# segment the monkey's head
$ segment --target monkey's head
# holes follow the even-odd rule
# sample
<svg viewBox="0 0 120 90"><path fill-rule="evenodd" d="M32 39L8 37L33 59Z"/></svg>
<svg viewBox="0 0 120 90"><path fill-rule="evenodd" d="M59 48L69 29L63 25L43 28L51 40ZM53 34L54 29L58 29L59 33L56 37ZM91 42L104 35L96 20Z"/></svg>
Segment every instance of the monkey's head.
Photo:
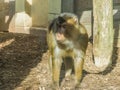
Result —
<svg viewBox="0 0 120 90"><path fill-rule="evenodd" d="M69 13L64 13L60 14L57 18L55 18L49 26L49 31L52 31L53 32L55 36L57 41L61 42L65 42L64 41L74 37L71 36L75 36L75 31L76 25L79 25L78 18L76 15Z"/></svg>
<svg viewBox="0 0 120 90"><path fill-rule="evenodd" d="M64 24L64 23L73 25L78 24L78 18L75 14L69 13L63 13L58 16L58 20L59 24Z"/></svg>

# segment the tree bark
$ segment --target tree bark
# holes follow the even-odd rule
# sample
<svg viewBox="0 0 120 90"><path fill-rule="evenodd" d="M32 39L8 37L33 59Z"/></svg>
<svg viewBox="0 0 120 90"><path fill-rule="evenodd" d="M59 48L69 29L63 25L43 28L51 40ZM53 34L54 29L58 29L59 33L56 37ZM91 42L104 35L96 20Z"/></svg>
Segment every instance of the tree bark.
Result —
<svg viewBox="0 0 120 90"><path fill-rule="evenodd" d="M105 67L105 68L109 66L112 62L111 56L112 58L113 44L114 35L113 37L114 33L113 32L113 0L93 0L93 12L94 22L93 26L94 24L93 28L94 26L93 35L93 53L95 65L98 67Z"/></svg>

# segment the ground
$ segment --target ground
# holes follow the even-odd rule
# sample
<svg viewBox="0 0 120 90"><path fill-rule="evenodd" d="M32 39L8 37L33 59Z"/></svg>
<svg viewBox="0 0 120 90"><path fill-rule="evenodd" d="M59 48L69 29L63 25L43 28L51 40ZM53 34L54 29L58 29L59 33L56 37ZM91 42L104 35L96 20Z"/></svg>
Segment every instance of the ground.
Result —
<svg viewBox="0 0 120 90"><path fill-rule="evenodd" d="M51 76L49 71L48 62L48 56L49 50L48 52L46 40L44 35L42 36L38 36L22 34L4 33L1 32L0 35L0 90L50 90ZM95 74L89 73L90 71L89 69L93 66L88 62L90 62L91 54L90 49L91 51L91 47L89 45L87 52L87 54L84 67L83 77L79 90L120 90L120 71L119 48L115 47L114 46L113 56L112 54L113 63L111 67L112 68L110 68L104 72L99 74ZM73 86L74 82L71 78L71 80L63 78L61 85L61 90L74 90L72 86ZM64 72L64 68L63 66L62 72Z"/></svg>

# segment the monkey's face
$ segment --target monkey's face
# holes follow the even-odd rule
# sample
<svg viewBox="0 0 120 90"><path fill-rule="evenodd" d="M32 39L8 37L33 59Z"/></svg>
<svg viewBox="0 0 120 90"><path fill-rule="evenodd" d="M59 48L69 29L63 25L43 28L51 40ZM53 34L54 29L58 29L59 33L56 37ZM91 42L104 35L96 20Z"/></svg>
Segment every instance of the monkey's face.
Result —
<svg viewBox="0 0 120 90"><path fill-rule="evenodd" d="M75 14L64 13L62 14L56 18L56 22L54 23L56 23L55 27L56 25L55 34L56 40L59 42L66 42L64 41L71 39L69 38L73 38L73 33L75 33L75 26L78 25L78 20L77 16L73 15Z"/></svg>

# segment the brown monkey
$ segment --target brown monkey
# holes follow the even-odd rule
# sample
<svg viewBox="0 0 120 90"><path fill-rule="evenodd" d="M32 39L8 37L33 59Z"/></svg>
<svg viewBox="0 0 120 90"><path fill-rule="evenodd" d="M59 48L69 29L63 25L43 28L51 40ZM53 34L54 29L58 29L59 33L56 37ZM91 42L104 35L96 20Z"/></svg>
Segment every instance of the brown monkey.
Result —
<svg viewBox="0 0 120 90"><path fill-rule="evenodd" d="M79 23L78 18L76 15L69 13L62 13L56 18L55 18L49 26L47 36L47 41L50 53L50 57L49 61L50 67L52 73L52 77L53 83L55 89L59 88L59 82L60 72L62 61L64 61L66 73L65 76L69 76L70 75L72 71L72 67L74 66L75 78L76 86L79 85L80 81L82 77L82 73L84 60L85 55L88 43L88 35L86 30L84 26Z"/></svg>

